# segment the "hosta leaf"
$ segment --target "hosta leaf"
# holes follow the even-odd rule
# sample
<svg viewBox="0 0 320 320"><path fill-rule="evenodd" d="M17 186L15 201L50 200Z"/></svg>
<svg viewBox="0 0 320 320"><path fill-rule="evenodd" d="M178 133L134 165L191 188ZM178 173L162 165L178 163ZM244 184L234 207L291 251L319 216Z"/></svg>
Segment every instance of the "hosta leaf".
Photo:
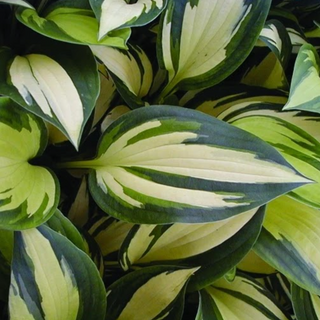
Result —
<svg viewBox="0 0 320 320"><path fill-rule="evenodd" d="M252 116L248 117L245 117L232 122L232 124L255 135L274 146L284 157L287 161L303 174L311 179L316 183L305 186L291 193L291 195L310 205L320 208L320 142L315 139L299 128L283 120L274 117L256 116ZM320 133L320 128L317 129Z"/></svg>
<svg viewBox="0 0 320 320"><path fill-rule="evenodd" d="M127 320L125 319L135 320L170 319L170 314L175 308L175 303L178 301L181 306L181 295L184 296L185 287L189 278L200 268L184 269L179 269L175 267L165 266L159 266L157 267L150 267L141 269L122 277L107 289L107 301L108 307L106 319L110 320ZM180 319L181 316L176 319Z"/></svg>
<svg viewBox="0 0 320 320"><path fill-rule="evenodd" d="M4 3L5 4L15 5L27 8L34 9L32 5L30 5L27 1L19 0L0 0L0 4Z"/></svg>
<svg viewBox="0 0 320 320"><path fill-rule="evenodd" d="M272 266L278 270L291 280L303 288L316 294L320 294L320 263L318 250L320 243L320 221L319 210L306 205L287 196L283 196L268 203L266 216L261 233L255 245L254 249L256 253Z"/></svg>
<svg viewBox="0 0 320 320"><path fill-rule="evenodd" d="M257 274L271 274L276 273L276 270L262 259L252 250L251 250L237 266L237 269L247 272Z"/></svg>
<svg viewBox="0 0 320 320"><path fill-rule="evenodd" d="M125 105L119 105L115 107L106 115L101 124L101 132L103 132L116 120L121 116L126 113L127 113L132 110L131 109Z"/></svg>
<svg viewBox="0 0 320 320"><path fill-rule="evenodd" d="M39 119L33 115L25 112L9 99L2 97L0 99L0 228L8 229L12 230L30 228L40 225L51 217L55 211L59 198L59 184L57 179L51 171L42 167L32 165L28 162L41 155L44 150L47 140L45 124Z"/></svg>
<svg viewBox="0 0 320 320"><path fill-rule="evenodd" d="M319 75L320 69L320 60L316 50L311 44L304 44L300 50L296 60L290 89L290 93L288 103L284 106L283 110L301 110L320 113L320 99L319 95L320 81Z"/></svg>
<svg viewBox="0 0 320 320"><path fill-rule="evenodd" d="M64 236L68 239L81 250L86 252L86 250L84 240L79 232L76 227L72 224L70 220L63 215L60 210L56 210L55 214L47 221L47 225L53 230Z"/></svg>
<svg viewBox="0 0 320 320"><path fill-rule="evenodd" d="M168 71L168 84L161 96L165 96L177 87L185 89L196 89L211 86L226 78L243 62L255 44L266 18L271 1L260 1L216 0L209 2L204 0L196 1L180 0L176 1L170 0L161 21L161 34L159 40L159 58L161 66Z"/></svg>
<svg viewBox="0 0 320 320"><path fill-rule="evenodd" d="M102 217L98 216L91 219L86 225L88 231L97 243L99 245L102 255L106 258L110 254L119 250L122 244L128 233L133 226L133 224L122 221L117 220L111 217Z"/></svg>
<svg viewBox="0 0 320 320"><path fill-rule="evenodd" d="M153 21L161 12L165 7L167 0L138 0L131 3L121 0L89 0L93 10L94 10L96 16L100 22L99 33L99 39L103 38L112 31L130 27L141 26Z"/></svg>
<svg viewBox="0 0 320 320"><path fill-rule="evenodd" d="M125 114L108 127L101 140L96 158L92 160L72 162L60 165L64 167L75 168L92 168L89 178L89 184L92 195L99 206L109 214L121 219L133 222L153 224L176 222L198 223L222 220L257 207L276 197L308 182L308 180L301 176L271 147L261 140L245 132L199 112L182 108L169 106L152 106L138 109Z"/></svg>
<svg viewBox="0 0 320 320"><path fill-rule="evenodd" d="M51 48L47 46L44 48L24 56L14 56L12 52L8 49L1 49L0 56L2 60L0 67L1 76L0 93L8 96L28 110L36 114L56 126L66 135L77 149L84 127L94 107L95 102L99 92L99 79L95 60L89 48L70 45L59 44L55 43ZM58 47L61 51L57 51Z"/></svg>
<svg viewBox="0 0 320 320"><path fill-rule="evenodd" d="M95 56L104 63L117 87L118 90L126 102L132 109L140 106L144 106L145 104L142 100L148 93L153 80L153 75L152 66L147 56L143 50L137 46L130 46L128 51L122 51L110 47L100 46L90 46Z"/></svg>
<svg viewBox="0 0 320 320"><path fill-rule="evenodd" d="M98 40L98 32L99 26L92 10L86 6L80 6L75 0L74 2L65 0L67 1L59 1L47 9L46 10L44 15L39 16L35 9L23 8L19 8L16 12L17 19L31 29L45 36L61 41L78 44L91 44L112 46L126 49L126 42L130 35L130 29L123 29L118 31L114 31L113 33L101 40Z"/></svg>
<svg viewBox="0 0 320 320"><path fill-rule="evenodd" d="M262 320L266 320L270 319L275 320L287 320L291 319L278 305L274 297L259 283L253 279L240 273L231 283L223 279L216 282L212 285L200 291L200 304L196 320L210 320L214 319L229 320L257 319Z"/></svg>
<svg viewBox="0 0 320 320"><path fill-rule="evenodd" d="M268 116L282 119L296 126L305 131L314 138L320 141L320 116L314 113L307 113L299 111L281 111L282 107L287 101L287 97L282 91L242 85L236 86L219 86L214 90L208 89L204 90L188 100L185 97L183 105L188 108L195 108L198 110L230 123L238 119L251 116Z"/></svg>
<svg viewBox="0 0 320 320"><path fill-rule="evenodd" d="M293 306L295 314L298 320L318 320L320 317L320 300L319 296L312 294L296 285L296 284L292 283L291 289L292 299Z"/></svg>
<svg viewBox="0 0 320 320"><path fill-rule="evenodd" d="M106 294L104 285L95 266L88 256L76 247L67 239L44 225L36 229L32 229L20 232L16 232L15 237L14 255L12 266L11 282L9 303L10 319L15 320L27 319L48 320L104 320L106 305Z"/></svg>
<svg viewBox="0 0 320 320"><path fill-rule="evenodd" d="M211 251L211 255L215 257L217 256L212 249L222 244L238 232L250 221L258 209L254 209L249 211L221 221L203 224L188 224L158 225L138 225L133 228L126 239L120 253L121 263L122 267L126 270L133 264L146 264L154 262L163 263L164 260L166 264L170 261L184 260ZM208 257L207 261L212 261Z"/></svg>
<svg viewBox="0 0 320 320"><path fill-rule="evenodd" d="M291 55L292 48L291 43L288 32L282 23L277 20L269 20L266 24L262 30L258 39L265 43L276 56L283 66L285 68L287 65Z"/></svg>

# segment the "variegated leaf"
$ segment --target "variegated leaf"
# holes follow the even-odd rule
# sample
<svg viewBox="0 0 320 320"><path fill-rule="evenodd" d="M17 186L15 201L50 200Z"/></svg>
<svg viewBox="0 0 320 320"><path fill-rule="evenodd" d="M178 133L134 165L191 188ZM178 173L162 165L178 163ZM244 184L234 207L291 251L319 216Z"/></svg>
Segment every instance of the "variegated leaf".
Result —
<svg viewBox="0 0 320 320"><path fill-rule="evenodd" d="M310 182L299 174L268 144L248 133L196 111L170 106L152 106L138 109L125 114L108 127L101 140L96 158L92 160L63 163L60 167L73 168L91 168L89 184L92 195L99 206L109 214L121 219L133 222L152 224L176 222L186 222L191 223L217 221L222 220L257 207L284 193Z"/></svg>
<svg viewBox="0 0 320 320"><path fill-rule="evenodd" d="M281 111L282 107L287 101L287 97L282 91L241 85L235 86L219 86L215 90L207 89L200 92L189 98L186 96L182 101L182 105L187 108L192 108L213 116L219 119L230 123L244 117L255 116L268 116L282 119L300 128L305 131L314 138L320 141L320 116L314 113L306 113L299 111Z"/></svg>
<svg viewBox="0 0 320 320"><path fill-rule="evenodd" d="M268 263L303 288L310 291L315 294L320 294L320 262L318 249L320 245L320 219L319 210L306 205L287 196L283 196L268 203L266 216L261 233L254 247L255 252Z"/></svg>
<svg viewBox="0 0 320 320"><path fill-rule="evenodd" d="M76 1L66 1L58 1L45 10L45 14L40 16L35 9L21 7L16 12L17 19L28 27L42 35L61 41L78 44L87 44L113 46L126 49L126 43L130 35L130 29L124 29L116 31L100 40L98 40L98 22L95 17L93 12L87 3Z"/></svg>
<svg viewBox="0 0 320 320"><path fill-rule="evenodd" d="M101 124L101 131L102 133L116 120L121 116L126 113L127 113L132 110L131 109L125 105L118 105L109 112L103 120Z"/></svg>
<svg viewBox="0 0 320 320"><path fill-rule="evenodd" d="M19 320L24 319L33 320L104 320L106 309L106 294L104 285L94 264L87 255L76 247L67 239L44 225L36 229L32 229L20 232L16 232L12 267L9 303L10 315L10 320Z"/></svg>
<svg viewBox="0 0 320 320"><path fill-rule="evenodd" d="M201 0L197 1L181 0L174 1L170 0L161 20L161 32L159 40L159 64L168 71L168 83L161 96L164 97L177 88L190 89L196 89L211 86L221 81L231 74L245 59L249 54L257 39L267 16L271 1L217 0L211 1Z"/></svg>
<svg viewBox="0 0 320 320"><path fill-rule="evenodd" d="M188 280L199 268L185 269L167 266L158 266L156 267L150 267L141 269L124 276L119 280L112 284L107 290L107 302L108 306L106 319L111 320L134 320L181 319L181 313L175 317L171 318L171 313L176 313L176 308L181 309L179 306L183 305L185 288Z"/></svg>
<svg viewBox="0 0 320 320"><path fill-rule="evenodd" d="M153 75L152 66L147 56L143 50L137 46L129 46L129 51L121 51L117 49L104 46L90 46L91 49L96 57L104 63L108 70L118 90L122 97L131 108L137 108L145 105L145 103L142 99L148 94L153 80Z"/></svg>
<svg viewBox="0 0 320 320"><path fill-rule="evenodd" d="M320 113L320 97L318 93L320 89L320 79L319 75L320 69L320 61L319 56L315 48L309 44L305 44L300 48L295 64L291 84L288 103L284 106L283 110L299 110Z"/></svg>
<svg viewBox="0 0 320 320"><path fill-rule="evenodd" d="M53 46L46 45L46 47L39 49L40 52L31 53L24 56L14 56L10 50L5 48L0 51L1 62L0 89L0 93L11 98L28 110L36 114L57 127L65 134L76 148L78 147L84 127L94 107L99 91L99 79L95 60L89 48L70 45L60 44L53 42ZM57 51L58 47L61 51Z"/></svg>
<svg viewBox="0 0 320 320"><path fill-rule="evenodd" d="M59 200L59 184L57 179L53 173L47 169L42 167L30 164L33 160L41 155L45 148L47 141L46 129L42 120L23 110L13 102L7 98L1 97L0 100L0 228L13 230L30 228L40 225L50 218L54 213Z"/></svg>
<svg viewBox="0 0 320 320"><path fill-rule="evenodd" d="M260 33L259 40L265 43L269 48L276 56L281 63L285 69L291 56L292 47L288 32L282 23L277 20L269 20L264 27Z"/></svg>
<svg viewBox="0 0 320 320"><path fill-rule="evenodd" d="M232 124L257 136L272 145L283 155L286 160L300 172L315 182L292 192L291 195L300 200L315 207L320 208L320 142L299 128L281 119L263 116L251 116L249 117L245 117L232 122ZM320 129L318 126L318 130L320 134Z"/></svg>
<svg viewBox="0 0 320 320"><path fill-rule="evenodd" d="M232 282L229 282L223 279L217 281L212 285L200 291L200 303L196 320L210 320L214 319L225 320L241 320L245 319L274 320L287 320L291 319L290 315L287 315L278 304L273 296L259 283L253 279L243 274L238 274Z"/></svg>
<svg viewBox="0 0 320 320"><path fill-rule="evenodd" d="M217 254L212 249L221 245L233 236L245 226L252 218L258 209L252 209L252 210L224 220L216 222L203 224L181 224L177 223L172 225L138 225L134 226L126 239L121 249L120 256L120 262L125 271L132 265L142 265L155 262L165 264L174 262L179 266L182 260L187 260L191 258L195 258L202 254L207 253L216 258ZM196 259L199 264L201 259ZM257 229L261 229L258 224ZM208 257L207 261L212 261Z"/></svg>
<svg viewBox="0 0 320 320"><path fill-rule="evenodd" d="M294 312L298 320L316 320L320 319L320 300L319 296L312 294L296 285L296 284L292 283L291 288L292 300Z"/></svg>
<svg viewBox="0 0 320 320"><path fill-rule="evenodd" d="M27 1L21 0L0 0L0 6L3 2L5 4L15 5L27 8L34 9L32 5L30 5Z"/></svg>
<svg viewBox="0 0 320 320"><path fill-rule="evenodd" d="M89 0L97 18L100 22L99 33L99 39L103 39L107 35L116 30L120 30L124 28L140 26L145 25L154 20L166 6L167 0L138 0L131 3L121 0Z"/></svg>

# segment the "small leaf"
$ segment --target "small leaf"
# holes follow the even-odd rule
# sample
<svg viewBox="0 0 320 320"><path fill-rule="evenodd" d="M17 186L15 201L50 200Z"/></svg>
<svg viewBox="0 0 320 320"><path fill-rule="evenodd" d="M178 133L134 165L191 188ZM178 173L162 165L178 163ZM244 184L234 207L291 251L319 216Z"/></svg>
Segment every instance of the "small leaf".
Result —
<svg viewBox="0 0 320 320"><path fill-rule="evenodd" d="M279 306L275 299L260 283L249 277L243 274L238 274L232 282L229 282L223 279L217 281L212 285L200 291L200 304L196 320L213 320L211 319L232 320L254 319L265 320L288 320L292 318L284 312Z"/></svg>
<svg viewBox="0 0 320 320"><path fill-rule="evenodd" d="M184 291L188 280L199 268L185 269L179 269L175 267L165 266L159 266L155 267L150 267L135 271L123 277L111 285L107 290L107 299L108 307L106 319L110 320L139 320L162 319L168 319L176 301L181 304L179 295L184 295ZM181 316L176 319L180 319Z"/></svg>
<svg viewBox="0 0 320 320"><path fill-rule="evenodd" d="M161 33L159 39L158 55L160 66L168 71L168 83L161 96L166 96L178 87L184 89L197 89L211 86L223 80L241 65L252 49L259 35L268 13L271 1L267 0L249 1L230 0L200 1L170 0L161 20Z"/></svg>
<svg viewBox="0 0 320 320"><path fill-rule="evenodd" d="M268 144L241 130L196 111L169 106L152 106L138 109L125 114L108 127L101 140L96 158L92 160L64 163L60 167L77 168L92 168L89 178L90 190L95 200L103 210L117 218L132 222L151 224L179 222L194 223L219 221L260 206L278 196L310 181L300 175Z"/></svg>
<svg viewBox="0 0 320 320"><path fill-rule="evenodd" d="M316 50L311 44L305 44L300 49L295 64L290 90L288 103L284 106L283 110L302 110L312 112L320 113L320 97L319 93L320 85L320 79L319 75L320 69L320 60Z"/></svg>
<svg viewBox="0 0 320 320"><path fill-rule="evenodd" d="M34 47L35 52L24 56L14 56L12 52L8 49L3 48L0 52L1 61L0 68L0 93L11 98L23 107L39 116L57 127L66 135L76 148L78 148L84 127L94 107L99 91L99 79L95 60L89 48L67 45L50 41L49 44L45 42L43 47Z"/></svg>
<svg viewBox="0 0 320 320"><path fill-rule="evenodd" d="M42 120L29 113L25 112L9 99L2 97L0 99L0 217L0 228L12 230L31 228L40 225L50 218L54 213L59 200L59 184L57 179L51 171L42 167L32 165L28 162L35 158L41 156L47 142L46 128Z"/></svg>
<svg viewBox="0 0 320 320"><path fill-rule="evenodd" d="M102 61L107 68L119 92L128 105L132 108L135 108L146 105L142 100L149 92L153 79L153 75L152 66L147 56L143 50L137 46L129 46L129 51L121 51L114 48L102 46L89 46L97 58Z"/></svg>
<svg viewBox="0 0 320 320"><path fill-rule="evenodd" d="M320 221L319 210L313 208L286 196L282 196L267 205L267 209L266 216L261 233L254 247L255 252L269 264L282 273L289 279L305 289L315 294L320 294L320 261L318 251L320 244Z"/></svg>
<svg viewBox="0 0 320 320"><path fill-rule="evenodd" d="M69 1L59 1L58 3L53 5L46 9L44 16L39 16L36 10L34 9L19 8L16 12L16 16L18 20L29 28L45 36L53 39L70 43L81 44L87 44L112 46L126 49L126 42L130 35L130 29L124 29L114 32L100 41L97 39L98 29L98 21L96 20L92 11L86 7L79 7L78 1L73 2Z"/></svg>
<svg viewBox="0 0 320 320"><path fill-rule="evenodd" d="M292 283L291 287L292 301L295 314L298 320L318 320L320 317L320 300L319 296L312 294L296 285L296 284Z"/></svg>
<svg viewBox="0 0 320 320"><path fill-rule="evenodd" d="M107 0L90 0L90 3L94 11L96 16L100 22L99 35L99 39L103 38L112 31L132 27L145 25L154 20L159 15L166 5L167 0L138 0L133 3L126 3L126 1L120 0L115 0L111 1Z"/></svg>
<svg viewBox="0 0 320 320"><path fill-rule="evenodd" d="M94 264L87 255L76 247L67 239L44 225L36 229L32 229L20 232L16 232L15 237L14 255L12 266L11 282L9 303L10 319L15 320L27 319L48 320L103 320L105 316L106 304L106 294L104 285Z"/></svg>
<svg viewBox="0 0 320 320"><path fill-rule="evenodd" d="M2 3L6 4L15 5L31 9L34 9L32 5L30 5L27 1L19 0L0 0L0 4Z"/></svg>

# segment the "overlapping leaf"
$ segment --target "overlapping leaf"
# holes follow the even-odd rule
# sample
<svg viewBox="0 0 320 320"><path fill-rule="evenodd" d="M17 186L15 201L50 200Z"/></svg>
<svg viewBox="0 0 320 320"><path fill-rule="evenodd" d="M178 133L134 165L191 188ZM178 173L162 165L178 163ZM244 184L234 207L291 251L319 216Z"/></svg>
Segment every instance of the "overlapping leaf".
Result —
<svg viewBox="0 0 320 320"><path fill-rule="evenodd" d="M177 87L185 89L196 89L211 86L226 78L241 64L251 51L258 37L266 18L271 1L261 1L215 0L211 2L205 1L190 1L182 0L174 1L170 0L163 15L161 25L161 33L159 39L159 61L162 67L168 71L168 84L162 93L162 97L167 95Z"/></svg>
<svg viewBox="0 0 320 320"><path fill-rule="evenodd" d="M130 51L122 51L112 48L103 46L90 46L95 56L102 61L107 68L112 78L116 85L119 92L128 105L132 108L136 108L145 105L142 99L148 94L153 80L153 73L151 64L147 56L143 50L137 46L129 46Z"/></svg>
<svg viewBox="0 0 320 320"><path fill-rule="evenodd" d="M138 0L131 3L121 0L90 0L90 3L100 24L99 29L99 39L102 39L112 31L119 30L130 27L142 26L154 20L166 6L167 0Z"/></svg>
<svg viewBox="0 0 320 320"><path fill-rule="evenodd" d="M63 1L58 1L47 8L43 14L39 16L38 12L34 9L22 7L16 11L16 16L19 21L35 31L45 36L61 41L79 44L95 44L118 47L125 49L126 47L126 42L130 35L130 29L123 29L112 33L100 40L98 40L98 22L95 17L93 12L87 2L88 1L75 1L61 0Z"/></svg>
<svg viewBox="0 0 320 320"><path fill-rule="evenodd" d="M301 110L320 113L320 98L319 94L320 86L320 79L319 75L320 69L320 60L316 50L311 44L306 44L301 47L296 60L291 85L288 103L284 106L283 110Z"/></svg>
<svg viewBox="0 0 320 320"><path fill-rule="evenodd" d="M106 294L104 285L95 266L88 256L64 237L44 226L37 228L15 233L15 243L11 277L11 283L9 303L10 313L10 319L15 320L28 319L45 320L103 320L106 312Z"/></svg>
<svg viewBox="0 0 320 320"><path fill-rule="evenodd" d="M124 115L107 128L100 142L96 158L92 160L65 163L60 166L71 168L92 168L89 178L90 190L97 203L109 214L128 221L141 223L200 222L219 221L260 206L274 198L295 188L303 185L309 181L299 174L270 146L256 137L216 119L195 111L170 106L152 106L138 109Z"/></svg>
<svg viewBox="0 0 320 320"><path fill-rule="evenodd" d="M107 290L107 301L108 307L106 319L110 320L123 320L130 319L134 320L181 319L183 309L185 288L188 280L199 268L185 269L179 269L174 267L164 266L159 266L155 267L150 267L138 270L123 277L110 286Z"/></svg>
<svg viewBox="0 0 320 320"><path fill-rule="evenodd" d="M0 99L0 227L6 229L21 229L30 228L40 225L52 216L59 201L59 184L54 174L50 171L42 167L32 165L28 162L41 155L46 145L47 141L46 129L44 123L39 119L33 115L25 112L9 99L2 97Z"/></svg>
<svg viewBox="0 0 320 320"><path fill-rule="evenodd" d="M223 279L216 282L211 286L204 289L200 292L200 304L196 320L211 320L213 319L230 320L257 319L262 320L272 319L273 320L288 320L292 318L284 312L279 306L272 295L259 283L253 279L239 273L231 283Z"/></svg>
<svg viewBox="0 0 320 320"><path fill-rule="evenodd" d="M296 284L292 283L291 289L292 297L292 301L295 314L298 320L318 320L320 317L320 300L319 296L312 294L296 285Z"/></svg>
<svg viewBox="0 0 320 320"><path fill-rule="evenodd" d="M320 265L318 249L320 244L320 221L319 210L313 208L286 196L282 196L268 204L267 209L266 216L261 233L254 248L255 252L267 262L286 276L291 280L303 288L310 291L315 294L320 294Z"/></svg>
<svg viewBox="0 0 320 320"><path fill-rule="evenodd" d="M45 48L40 48L33 53L22 56L15 56L12 51L7 48L0 49L0 55L1 59L0 66L0 93L11 98L28 110L38 115L47 121L58 127L69 139L77 149L85 125L92 111L99 92L99 80L95 60L89 48L75 46L51 42L46 44Z"/></svg>

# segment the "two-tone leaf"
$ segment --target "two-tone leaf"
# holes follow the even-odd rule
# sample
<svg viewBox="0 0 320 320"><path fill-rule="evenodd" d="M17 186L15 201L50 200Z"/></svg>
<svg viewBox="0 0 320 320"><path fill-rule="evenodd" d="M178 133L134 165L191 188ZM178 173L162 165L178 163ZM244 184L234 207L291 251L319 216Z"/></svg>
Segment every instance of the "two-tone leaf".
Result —
<svg viewBox="0 0 320 320"><path fill-rule="evenodd" d="M70 162L60 165L67 168L91 168L89 184L92 195L99 206L109 214L117 218L133 222L152 224L179 222L196 223L222 220L260 206L278 196L304 184L309 181L296 172L270 145L244 131L196 111L172 106L152 106L138 109L125 114L108 127L100 142L96 158L92 160Z"/></svg>
<svg viewBox="0 0 320 320"><path fill-rule="evenodd" d="M209 2L204 0L196 1L180 0L176 1L170 0L166 10L162 16L158 48L158 55L160 66L168 71L168 83L162 94L163 98L178 87L185 89L199 89L217 84L231 74L244 60L248 56L256 41L262 28L269 10L271 1L216 0Z"/></svg>
<svg viewBox="0 0 320 320"><path fill-rule="evenodd" d="M292 192L291 195L300 200L315 207L320 208L320 142L299 128L279 118L262 116L249 116L230 122L234 125L255 135L274 146L284 157L286 160L300 172L315 182ZM318 132L320 133L320 128L318 128Z"/></svg>
<svg viewBox="0 0 320 320"><path fill-rule="evenodd" d="M141 269L124 276L119 280L112 284L107 290L107 300L108 308L106 318L109 320L124 320L128 319L133 320L181 319L183 309L185 289L189 279L199 268L186 269L167 266L159 266L155 267L150 267ZM174 313L176 317L172 317Z"/></svg>
<svg viewBox="0 0 320 320"><path fill-rule="evenodd" d="M147 56L143 50L137 46L129 46L129 51L122 51L114 48L103 46L90 46L91 49L96 57L103 62L111 76L119 92L128 105L132 108L135 108L146 105L142 99L148 94L153 80L153 75L152 66Z"/></svg>
<svg viewBox="0 0 320 320"><path fill-rule="evenodd" d="M172 225L137 225L131 229L121 249L120 256L120 262L125 271L132 265L143 265L151 263L174 263L178 264L190 262L190 258L194 258L199 264L202 259L198 259L200 254L208 253L208 255L216 258L216 254L212 249L224 243L244 227L253 217L257 210L257 208L222 221L203 224L181 224L177 223ZM212 261L208 256L207 261Z"/></svg>
<svg viewBox="0 0 320 320"><path fill-rule="evenodd" d="M299 110L320 113L320 99L319 95L320 85L320 79L319 75L320 71L320 61L319 56L315 48L309 44L305 44L300 48L295 64L291 84L288 103L284 106L283 110Z"/></svg>
<svg viewBox="0 0 320 320"><path fill-rule="evenodd" d="M54 42L50 42L51 46L47 43L44 47L36 48L34 52L23 56L15 56L11 50L4 48L0 51L1 60L0 81L0 93L9 97L28 110L34 113L59 128L69 139L77 149L84 127L94 107L99 91L99 79L95 60L89 48L63 44Z"/></svg>
<svg viewBox="0 0 320 320"><path fill-rule="evenodd" d="M95 44L118 47L124 49L126 48L126 43L130 35L130 29L124 29L116 31L100 40L98 38L98 23L87 1L71 1L66 0L62 1L57 1L47 8L41 16L39 14L35 9L31 8L20 7L16 12L16 16L18 20L29 28L40 34L53 39L70 43L81 44Z"/></svg>
<svg viewBox="0 0 320 320"><path fill-rule="evenodd" d="M292 283L291 287L292 301L295 314L298 320L318 320L320 317L320 299L318 295L312 294L296 285L296 284Z"/></svg>
<svg viewBox="0 0 320 320"><path fill-rule="evenodd" d="M260 283L249 277L243 274L238 274L232 282L229 282L223 279L217 281L212 285L200 291L200 303L196 320L210 320L214 319L229 320L257 319L262 320L266 320L270 319L275 320L287 320L291 319L290 315L287 315L278 304L275 299Z"/></svg>
<svg viewBox="0 0 320 320"><path fill-rule="evenodd" d="M95 14L100 23L99 30L99 39L103 39L107 35L116 30L121 30L125 28L134 27L145 25L154 20L162 11L166 7L167 0L138 0L131 3L121 0L90 0L90 3Z"/></svg>
<svg viewBox="0 0 320 320"><path fill-rule="evenodd" d="M41 156L46 146L47 140L46 129L42 120L31 114L26 112L9 99L2 97L0 99L0 228L8 229L12 230L30 228L40 225L51 217L54 213L59 200L59 184L57 179L53 173L46 168L30 164L35 158Z"/></svg>
<svg viewBox="0 0 320 320"><path fill-rule="evenodd" d="M104 285L95 266L88 256L63 236L45 226L16 233L12 267L9 303L10 319L15 320L27 319L48 320L103 320L106 312L106 294Z"/></svg>
<svg viewBox="0 0 320 320"><path fill-rule="evenodd" d="M320 243L320 221L319 210L306 205L287 196L282 196L267 205L266 217L264 221L261 233L254 247L255 252L269 264L282 273L289 279L305 289L315 294L320 294L320 263L318 250Z"/></svg>
<svg viewBox="0 0 320 320"><path fill-rule="evenodd" d="M19 6L27 8L34 9L32 5L30 5L27 1L21 0L0 0L0 4L6 4Z"/></svg>

